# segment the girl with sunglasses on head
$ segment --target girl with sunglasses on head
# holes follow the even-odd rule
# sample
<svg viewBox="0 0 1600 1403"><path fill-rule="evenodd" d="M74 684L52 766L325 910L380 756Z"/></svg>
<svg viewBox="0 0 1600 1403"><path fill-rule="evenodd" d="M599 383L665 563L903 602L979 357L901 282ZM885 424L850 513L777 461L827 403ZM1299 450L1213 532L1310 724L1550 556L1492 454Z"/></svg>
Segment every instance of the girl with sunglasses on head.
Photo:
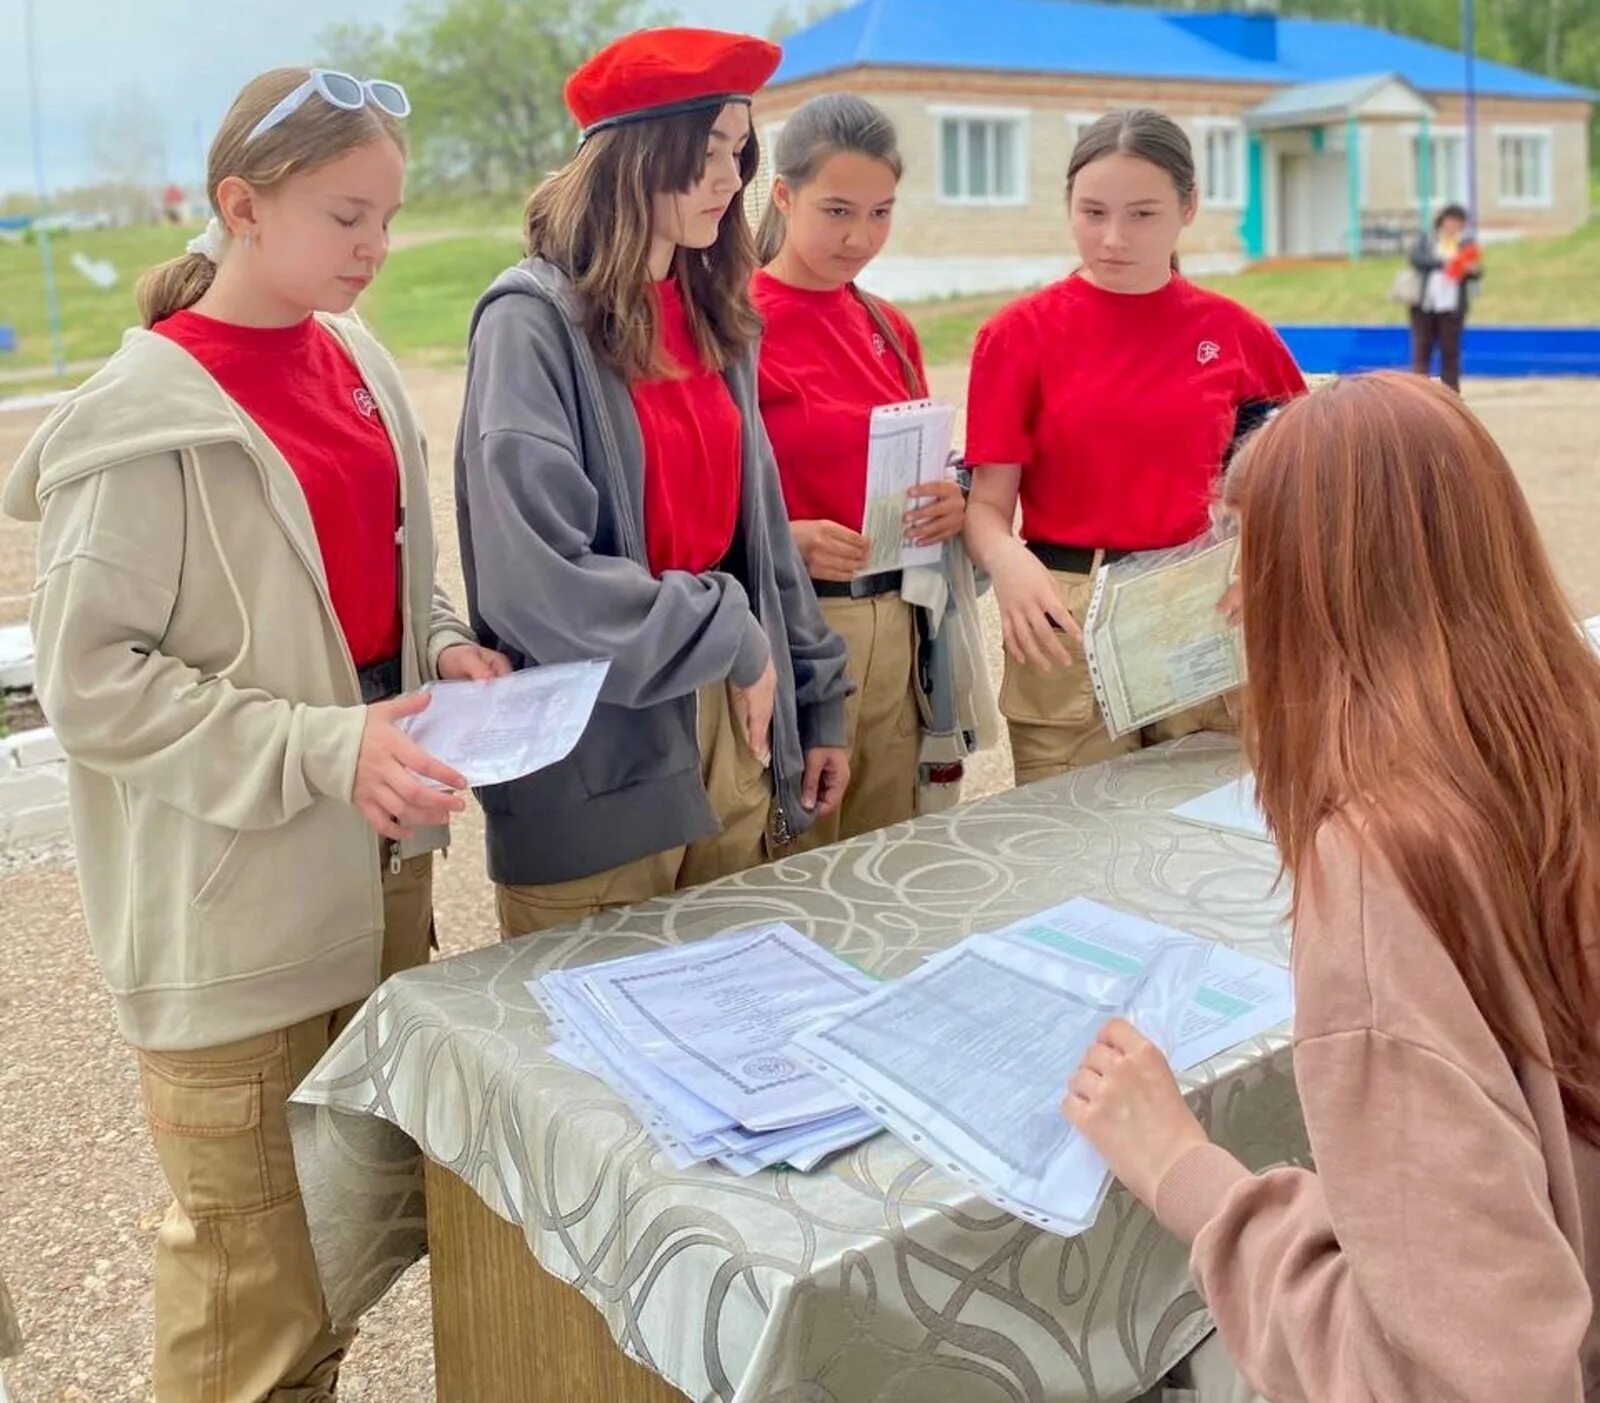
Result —
<svg viewBox="0 0 1600 1403"><path fill-rule="evenodd" d="M5 509L43 524L33 617L39 698L71 762L72 813L86 923L139 1063L147 1119L174 1202L156 1240L155 1394L164 1401L330 1398L348 1337L327 1319L299 1194L284 1102L381 977L427 960L432 929L431 856L462 803L463 778L409 742L399 723L426 703L410 693L431 677L482 678L509 670L505 659L479 646L436 587L423 436L394 363L349 311L382 266L404 186L404 95L395 85L281 68L252 80L233 103L209 152L208 190L216 218L186 256L152 270L138 285L144 328L47 420L8 479Z"/></svg>
<svg viewBox="0 0 1600 1403"><path fill-rule="evenodd" d="M473 315L466 400L457 452L457 504L469 603L478 632L526 664L608 656L614 661L588 732L568 760L525 779L481 791L503 935L520 935L750 867L838 806L846 785L844 643L826 627L793 540L756 399L756 320L747 287L756 262L740 194L758 164L748 98L775 70L779 50L759 39L699 30L640 31L601 51L570 79L566 97L583 134L576 157L536 189L527 204L527 260L496 279Z"/></svg>

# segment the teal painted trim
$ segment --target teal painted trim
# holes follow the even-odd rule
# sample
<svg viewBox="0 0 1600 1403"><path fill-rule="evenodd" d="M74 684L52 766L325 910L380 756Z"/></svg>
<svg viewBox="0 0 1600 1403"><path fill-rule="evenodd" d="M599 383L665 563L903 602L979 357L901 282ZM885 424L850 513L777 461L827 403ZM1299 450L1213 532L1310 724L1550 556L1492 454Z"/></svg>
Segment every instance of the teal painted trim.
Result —
<svg viewBox="0 0 1600 1403"><path fill-rule="evenodd" d="M1255 261L1265 257L1265 164L1264 145L1260 136L1252 133L1247 138L1247 169L1246 198L1241 217L1239 233L1246 259Z"/></svg>
<svg viewBox="0 0 1600 1403"><path fill-rule="evenodd" d="M1348 245L1349 257L1352 262L1360 261L1361 255L1361 149L1359 120L1352 114L1346 118L1346 149L1348 180Z"/></svg>
<svg viewBox="0 0 1600 1403"><path fill-rule="evenodd" d="M1417 179L1419 192L1420 226L1425 230L1430 226L1435 181L1430 117L1425 113L1420 116Z"/></svg>

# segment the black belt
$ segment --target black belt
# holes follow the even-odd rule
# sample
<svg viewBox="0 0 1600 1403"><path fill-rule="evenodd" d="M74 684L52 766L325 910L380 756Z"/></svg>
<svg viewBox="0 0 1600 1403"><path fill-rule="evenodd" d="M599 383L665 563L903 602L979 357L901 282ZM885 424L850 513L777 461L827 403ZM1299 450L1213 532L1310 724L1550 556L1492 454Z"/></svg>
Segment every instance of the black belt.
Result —
<svg viewBox="0 0 1600 1403"><path fill-rule="evenodd" d="M1096 555L1101 556L1101 562L1108 564L1127 557L1135 552L1128 549L1105 549L1101 551L1092 548L1059 545L1029 541L1026 547L1051 570L1088 576L1093 573Z"/></svg>
<svg viewBox="0 0 1600 1403"><path fill-rule="evenodd" d="M900 590L902 586L902 571L895 570L861 578L850 582L821 581L813 580L814 591L819 598L872 598Z"/></svg>
<svg viewBox="0 0 1600 1403"><path fill-rule="evenodd" d="M403 677L401 661L399 656L356 670L363 703L370 704L386 700L399 695L403 688Z"/></svg>

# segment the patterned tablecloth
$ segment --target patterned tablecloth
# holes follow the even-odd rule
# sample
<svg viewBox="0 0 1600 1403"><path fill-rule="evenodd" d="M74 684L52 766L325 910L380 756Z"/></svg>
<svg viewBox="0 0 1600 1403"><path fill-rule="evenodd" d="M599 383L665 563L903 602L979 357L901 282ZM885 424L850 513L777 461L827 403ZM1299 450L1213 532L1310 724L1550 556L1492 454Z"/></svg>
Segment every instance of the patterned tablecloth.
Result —
<svg viewBox="0 0 1600 1403"><path fill-rule="evenodd" d="M382 986L300 1090L291 1118L312 1232L334 1314L348 1320L367 1308L425 1245L418 1148L465 1180L495 1212L520 1226L541 1265L576 1286L601 1310L620 1346L697 1399L872 1403L995 1403L1131 1399L1210 1328L1180 1248L1126 1192L1114 1190L1092 1231L1071 1239L1048 1234L992 1207L886 1134L806 1175L779 1170L743 1180L710 1167L676 1172L603 1084L549 1056L547 1023L523 982L554 966L586 963L755 923L786 920L876 974L903 975L930 952L1080 894L1287 963L1286 898L1269 845L1176 821L1166 810L1235 776L1238 752L1228 740L1204 735L586 922L570 930L493 946L398 976ZM1286 1031L1248 1043L1190 1073L1191 1100L1216 1137L1253 1167L1306 1157Z"/></svg>

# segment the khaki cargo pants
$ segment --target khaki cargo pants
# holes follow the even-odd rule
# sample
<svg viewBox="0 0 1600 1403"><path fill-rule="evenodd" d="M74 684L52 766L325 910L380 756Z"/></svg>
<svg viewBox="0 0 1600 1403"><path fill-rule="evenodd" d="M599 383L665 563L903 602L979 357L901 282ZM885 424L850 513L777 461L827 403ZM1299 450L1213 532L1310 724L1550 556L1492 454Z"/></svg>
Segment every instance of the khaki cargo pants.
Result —
<svg viewBox="0 0 1600 1403"><path fill-rule="evenodd" d="M999 706L1008 723L1016 784L1021 785L1089 766L1149 746L1202 730L1235 731L1237 727L1223 699L1184 711L1139 731L1113 739L1105 726L1081 652L1069 646L1077 661L1068 669L1054 664L1049 672L1006 656ZM1050 573L1066 609L1082 627L1093 593L1093 576L1054 571Z"/></svg>
<svg viewBox="0 0 1600 1403"><path fill-rule="evenodd" d="M736 723L731 685L717 682L699 692L698 724L703 783L723 827L717 834L578 879L545 885L497 885L497 906L502 939L509 939L573 922L608 909L636 903L758 866L770 858L768 831L774 794L768 767L751 753L742 725Z"/></svg>
<svg viewBox="0 0 1600 1403"><path fill-rule="evenodd" d="M268 1034L196 1052L137 1052L145 1109L157 1155L174 1199L156 1238L154 1383L156 1403L321 1403L332 1398L341 1358L353 1334L333 1331L328 1320L304 1215L286 1116L286 1100L355 1013L353 1004ZM427 962L432 930L432 856L406 861L398 874L384 871L385 929L382 976Z"/></svg>
<svg viewBox="0 0 1600 1403"><path fill-rule="evenodd" d="M918 792L921 727L914 672L916 630L913 609L895 592L869 598L822 597L818 602L829 625L847 644L847 674L857 690L846 700L846 744L850 759L850 781L840 810L817 821L792 850L803 851L880 829L915 817Z"/></svg>

